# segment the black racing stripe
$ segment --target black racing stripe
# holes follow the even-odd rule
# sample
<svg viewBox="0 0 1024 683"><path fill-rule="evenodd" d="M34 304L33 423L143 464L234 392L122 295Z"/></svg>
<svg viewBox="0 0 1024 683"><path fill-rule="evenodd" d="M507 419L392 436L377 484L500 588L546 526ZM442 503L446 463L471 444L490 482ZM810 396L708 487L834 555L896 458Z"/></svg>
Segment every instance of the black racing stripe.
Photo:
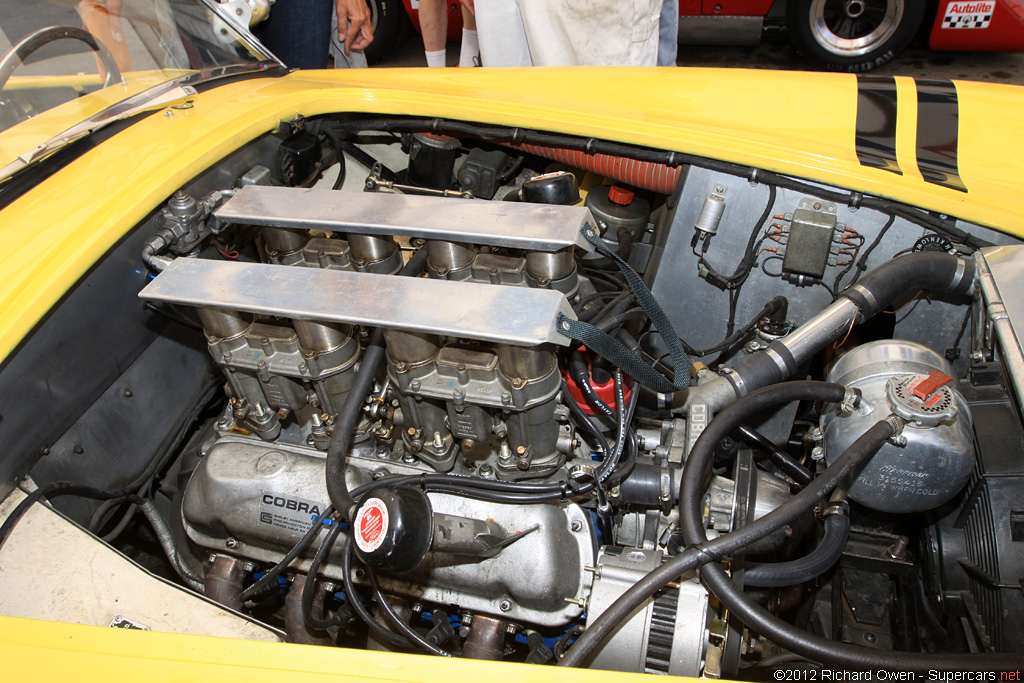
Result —
<svg viewBox="0 0 1024 683"><path fill-rule="evenodd" d="M858 98L855 142L858 159L862 165L882 169L902 176L896 155L897 91L894 76L858 76Z"/></svg>
<svg viewBox="0 0 1024 683"><path fill-rule="evenodd" d="M957 91L953 82L948 80L935 80L915 79L917 88L918 110L917 136L916 141L918 167L924 179L928 182L960 191L967 192L958 170L958 126L959 120Z"/></svg>

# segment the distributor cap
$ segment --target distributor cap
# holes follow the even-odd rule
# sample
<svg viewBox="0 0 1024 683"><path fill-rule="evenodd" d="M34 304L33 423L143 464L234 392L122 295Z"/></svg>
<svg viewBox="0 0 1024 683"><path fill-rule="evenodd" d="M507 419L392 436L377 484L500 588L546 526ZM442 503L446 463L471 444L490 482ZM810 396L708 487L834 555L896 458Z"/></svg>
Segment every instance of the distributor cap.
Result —
<svg viewBox="0 0 1024 683"><path fill-rule="evenodd" d="M951 421L959 412L954 392L948 383L953 379L937 370L928 375L906 375L889 379L886 385L887 400L893 413L917 427L935 427L942 423Z"/></svg>

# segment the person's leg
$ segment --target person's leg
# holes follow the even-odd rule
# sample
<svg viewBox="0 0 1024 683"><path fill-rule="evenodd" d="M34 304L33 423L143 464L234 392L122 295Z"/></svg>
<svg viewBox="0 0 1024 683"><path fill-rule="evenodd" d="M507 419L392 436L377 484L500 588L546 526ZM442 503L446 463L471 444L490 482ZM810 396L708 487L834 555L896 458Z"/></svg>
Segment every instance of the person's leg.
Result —
<svg viewBox="0 0 1024 683"><path fill-rule="evenodd" d="M334 4L333 0L279 0L272 7L269 18L257 27L257 36L263 44L289 67L304 69L326 69L330 38L335 26L331 21L331 15Z"/></svg>
<svg viewBox="0 0 1024 683"><path fill-rule="evenodd" d="M447 0L421 0L419 8L419 19L424 45L424 49L428 67L446 67L447 15Z"/></svg>
<svg viewBox="0 0 1024 683"><path fill-rule="evenodd" d="M469 67L480 66L480 50L475 15L463 6L462 11L463 24L459 66L462 67Z"/></svg>
<svg viewBox="0 0 1024 683"><path fill-rule="evenodd" d="M661 10L659 24L659 32L657 66L676 66L678 47L679 0L664 0Z"/></svg>

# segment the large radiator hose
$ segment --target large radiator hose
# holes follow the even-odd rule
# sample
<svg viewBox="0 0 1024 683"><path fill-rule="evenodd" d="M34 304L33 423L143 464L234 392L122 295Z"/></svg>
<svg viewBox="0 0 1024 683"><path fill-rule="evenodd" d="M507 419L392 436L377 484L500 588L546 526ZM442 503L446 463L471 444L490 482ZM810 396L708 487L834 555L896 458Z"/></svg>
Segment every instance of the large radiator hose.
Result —
<svg viewBox="0 0 1024 683"><path fill-rule="evenodd" d="M792 376L800 365L834 340L848 333L852 326L869 318L888 307L897 297L906 292L921 290L958 295L971 294L975 279L975 262L944 253L923 252L906 255L888 262L865 275L859 282L847 288L834 303L788 336L772 343L766 348L743 359L730 368L723 376L691 390L690 400L708 404L716 410L757 389L781 382Z"/></svg>

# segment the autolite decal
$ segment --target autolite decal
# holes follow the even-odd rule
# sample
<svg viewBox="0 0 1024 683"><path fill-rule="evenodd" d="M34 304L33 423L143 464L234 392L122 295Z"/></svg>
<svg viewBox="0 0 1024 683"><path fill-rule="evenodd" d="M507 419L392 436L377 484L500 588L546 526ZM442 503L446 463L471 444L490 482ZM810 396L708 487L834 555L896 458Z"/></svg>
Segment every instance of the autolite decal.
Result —
<svg viewBox="0 0 1024 683"><path fill-rule="evenodd" d="M989 27L995 8L995 2L951 2L947 4L942 23L942 29L983 29Z"/></svg>

